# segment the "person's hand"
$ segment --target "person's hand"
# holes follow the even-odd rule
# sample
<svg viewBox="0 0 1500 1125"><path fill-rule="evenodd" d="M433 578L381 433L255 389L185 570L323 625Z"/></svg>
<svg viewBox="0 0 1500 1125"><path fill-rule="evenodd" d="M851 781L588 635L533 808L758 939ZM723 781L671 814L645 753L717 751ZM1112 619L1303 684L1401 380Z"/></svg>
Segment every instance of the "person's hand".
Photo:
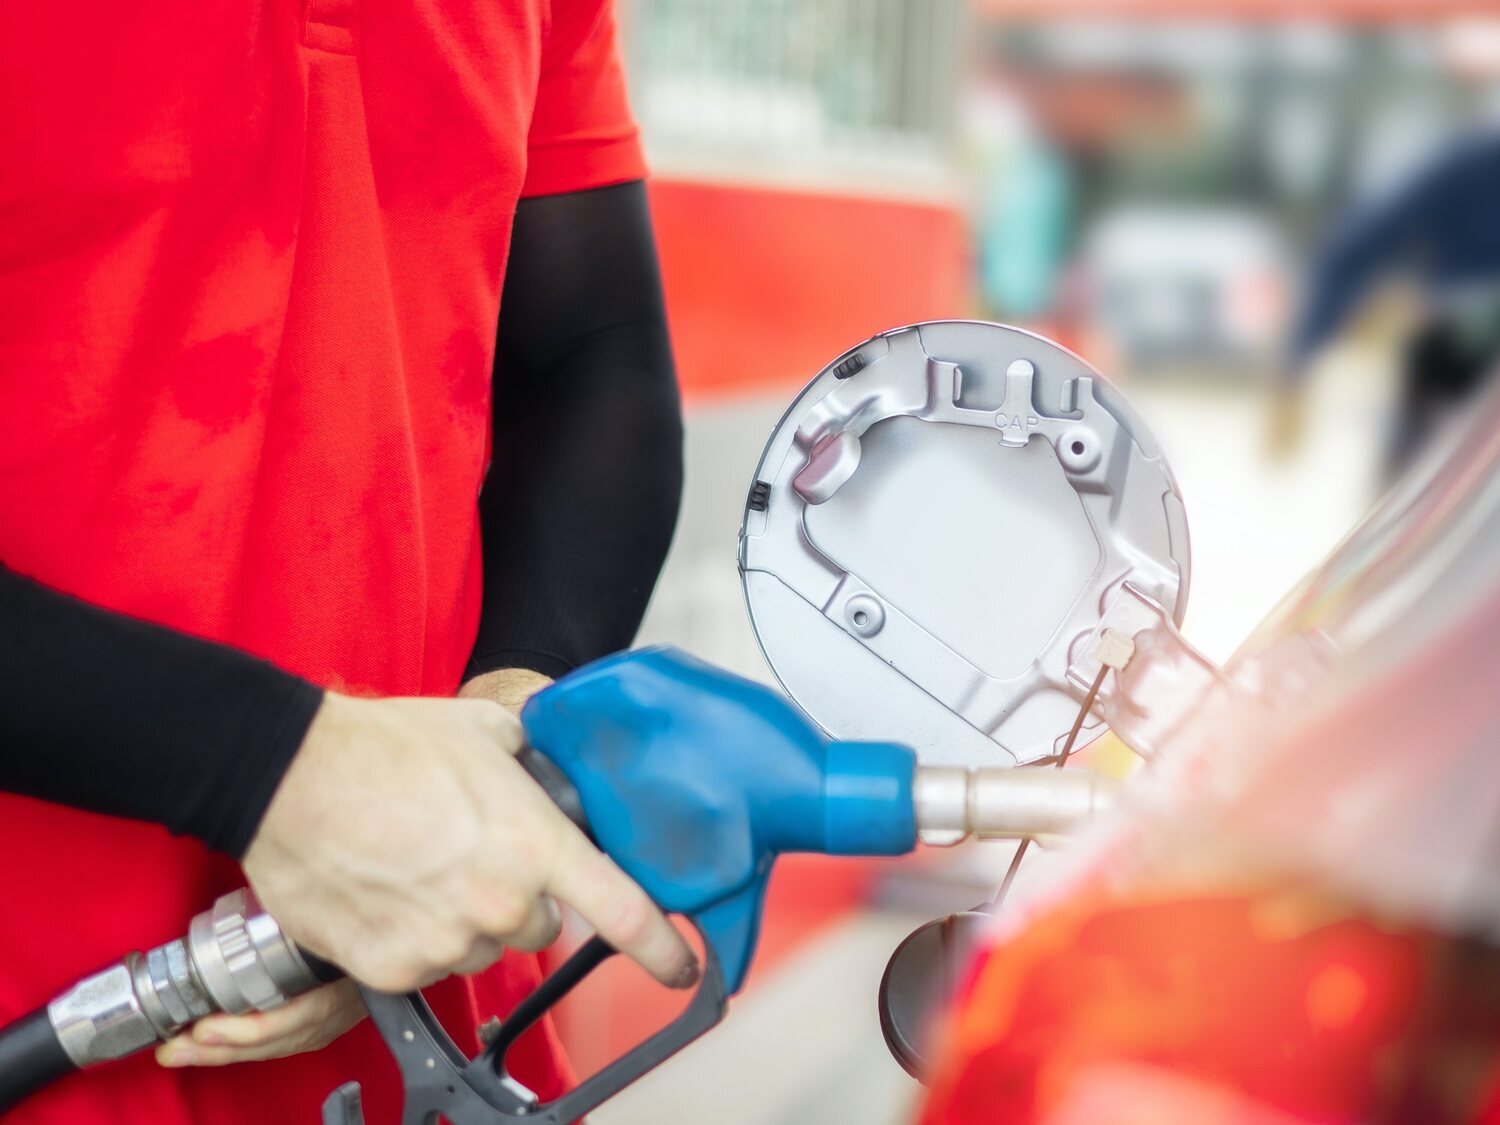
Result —
<svg viewBox="0 0 1500 1125"><path fill-rule="evenodd" d="M387 991L407 991L453 972L475 972L496 961L504 947L533 950L551 943L559 926L549 896L568 903L605 939L666 984L683 988L697 980L698 968L689 947L647 896L567 820L511 756L523 744L519 722L493 701L474 699L356 699L329 692L264 817L243 864L260 901L292 938L369 985Z"/></svg>
<svg viewBox="0 0 1500 1125"><path fill-rule="evenodd" d="M213 1066L278 1058L322 1048L355 1026L367 1015L354 982L346 979L308 992L271 1011L240 1015L216 1014L200 1020L189 1030L156 1048L157 1062L166 1067Z"/></svg>
<svg viewBox="0 0 1500 1125"><path fill-rule="evenodd" d="M188 1031L157 1048L156 1058L167 1067L214 1066L284 1057L293 1054L320 1049L361 1022L366 1013L355 985L347 980L322 987L294 999L271 1012L239 1015L217 1014L201 1020ZM526 669L503 669L486 673L465 683L458 694L463 698L482 699L497 703L515 715L531 695L551 683L550 678ZM555 905L547 898L543 908L555 911Z"/></svg>
<svg viewBox="0 0 1500 1125"><path fill-rule="evenodd" d="M517 717L530 696L553 683L550 677L528 669L520 668L505 668L483 673L465 682L457 693L460 698L484 699L498 704Z"/></svg>

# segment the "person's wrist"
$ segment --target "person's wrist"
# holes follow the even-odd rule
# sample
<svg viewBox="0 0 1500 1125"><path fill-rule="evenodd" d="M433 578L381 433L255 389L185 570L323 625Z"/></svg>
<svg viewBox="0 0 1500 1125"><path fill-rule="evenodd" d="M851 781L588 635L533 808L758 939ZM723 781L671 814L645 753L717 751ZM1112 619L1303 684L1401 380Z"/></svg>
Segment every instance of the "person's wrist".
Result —
<svg viewBox="0 0 1500 1125"><path fill-rule="evenodd" d="M527 668L502 668L479 674L465 681L457 693L460 698L478 698L497 703L513 714L518 714L530 697L550 685L553 681L551 677Z"/></svg>
<svg viewBox="0 0 1500 1125"><path fill-rule="evenodd" d="M241 860L254 885L255 873L268 858L274 863L287 862L305 837L314 835L330 811L324 804L328 766L345 756L359 726L359 708L364 701L326 689L296 751L291 757L263 811ZM289 833L297 842L289 841Z"/></svg>

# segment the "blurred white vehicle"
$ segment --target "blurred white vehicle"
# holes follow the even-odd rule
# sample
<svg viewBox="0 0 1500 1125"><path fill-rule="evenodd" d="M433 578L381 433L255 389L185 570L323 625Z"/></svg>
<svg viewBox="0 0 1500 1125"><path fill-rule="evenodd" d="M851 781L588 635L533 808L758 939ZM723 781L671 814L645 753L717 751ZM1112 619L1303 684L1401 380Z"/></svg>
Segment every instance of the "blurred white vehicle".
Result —
<svg viewBox="0 0 1500 1125"><path fill-rule="evenodd" d="M1269 217L1248 209L1135 205L1106 211L1086 234L1081 255L1081 314L1090 334L1134 370L1181 366L1261 370L1271 367L1281 336L1291 262L1277 227Z"/></svg>

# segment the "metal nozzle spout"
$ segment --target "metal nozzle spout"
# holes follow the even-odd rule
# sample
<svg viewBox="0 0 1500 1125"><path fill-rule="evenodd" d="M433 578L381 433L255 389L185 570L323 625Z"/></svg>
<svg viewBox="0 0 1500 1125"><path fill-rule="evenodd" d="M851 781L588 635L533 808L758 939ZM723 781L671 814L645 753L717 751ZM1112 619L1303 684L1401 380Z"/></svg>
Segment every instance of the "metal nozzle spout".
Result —
<svg viewBox="0 0 1500 1125"><path fill-rule="evenodd" d="M923 767L917 769L913 793L915 817L921 840L929 845L954 845L970 835L980 839L1007 839L1067 835L1111 807L1119 783L1091 771L1017 768L987 768L971 771L957 767Z"/></svg>

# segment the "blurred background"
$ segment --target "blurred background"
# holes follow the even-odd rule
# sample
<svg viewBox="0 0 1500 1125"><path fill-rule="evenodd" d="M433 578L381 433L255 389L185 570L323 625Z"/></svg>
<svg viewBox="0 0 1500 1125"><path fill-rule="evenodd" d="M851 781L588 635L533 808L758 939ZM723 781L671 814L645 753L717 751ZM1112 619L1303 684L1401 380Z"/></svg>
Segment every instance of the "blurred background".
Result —
<svg viewBox="0 0 1500 1125"><path fill-rule="evenodd" d="M1480 0L876 0L619 0L623 50L653 172L653 203L688 421L687 494L681 527L641 639L672 642L751 677L768 678L745 616L734 559L739 518L759 450L793 395L837 354L878 331L927 318L977 317L1026 326L1067 344L1121 386L1163 445L1184 493L1195 558L1185 634L1220 661L1365 510L1402 457L1405 428L1430 405L1410 371L1414 349L1459 368L1451 325L1429 338L1460 298L1493 327L1500 247L1465 210L1492 200L1497 179L1484 176L1500 120L1500 12ZM719 1125L906 1121L919 1091L886 1055L875 1014L876 987L889 952L919 921L990 898L1011 848L989 845L887 865L808 859L784 864L774 881L765 942L749 987L724 1026L595 1115L596 1125L713 1120ZM582 1071L607 1060L670 1014L663 996L626 969L564 1012L562 1030ZM1024 866L1016 893L1045 876L1046 857ZM1461 346L1493 354L1497 339L1464 332Z"/></svg>

